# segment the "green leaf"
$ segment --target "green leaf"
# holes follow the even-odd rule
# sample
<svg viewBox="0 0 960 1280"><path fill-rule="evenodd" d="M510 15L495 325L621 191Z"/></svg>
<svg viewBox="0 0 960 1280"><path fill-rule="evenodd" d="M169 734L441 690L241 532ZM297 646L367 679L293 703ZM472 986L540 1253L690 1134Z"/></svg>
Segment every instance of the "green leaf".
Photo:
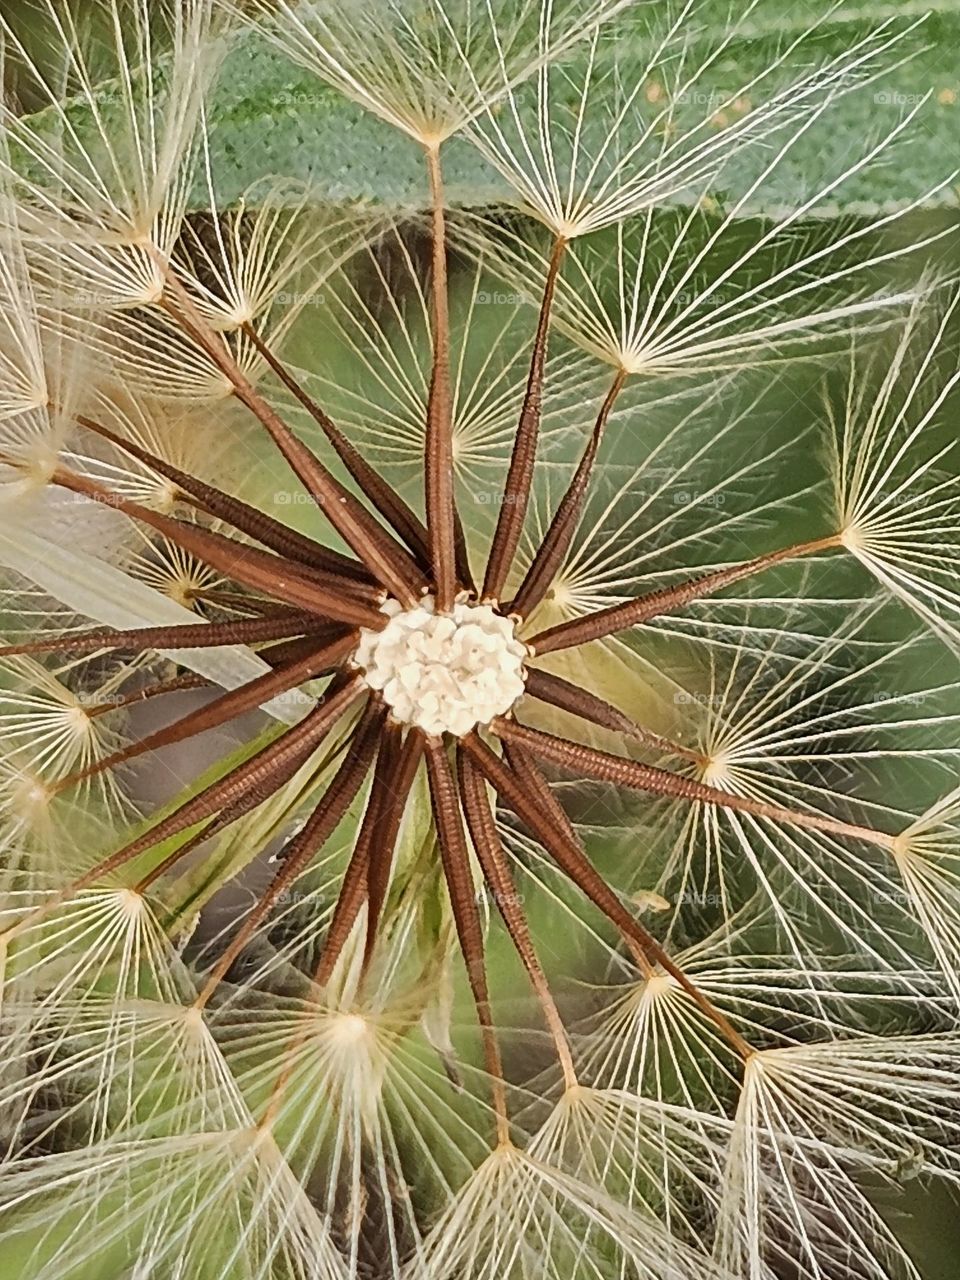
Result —
<svg viewBox="0 0 960 1280"><path fill-rule="evenodd" d="M254 35L247 35L230 55L212 115L214 168L224 201L233 200L264 174L297 178L312 183L321 199L374 202L397 212L423 205L426 195L422 156L416 144L339 95ZM960 119L960 13L952 4L907 35L889 59L904 63L842 98L796 147L744 213L794 207L893 128L907 111L931 95L890 162L873 167L845 185L837 199L844 209L894 208L920 198L950 175ZM691 112L702 116L704 98L722 102L740 85L765 69L802 27L801 18L786 19L778 6L760 5L747 27L748 37L738 38L710 71L710 81L699 84ZM840 10L764 86L764 97L802 75L814 61L839 56L877 25L877 15L857 4ZM447 145L444 161L447 192L454 205L487 206L509 198L507 186L469 145L456 139ZM930 203L955 204L956 187L930 196ZM635 65L642 68L645 42L638 29ZM631 65L620 40L616 54L621 68ZM759 149L755 159L739 158L738 164L762 164ZM705 13L717 10L718 22L727 6L709 5ZM897 8L909 17L910 5Z"/></svg>
<svg viewBox="0 0 960 1280"><path fill-rule="evenodd" d="M896 66L846 95L804 136L742 212L747 215L794 208L894 128L903 115L929 96L909 130L886 159L846 182L822 214L893 209L921 199L929 205L956 205L957 185L933 190L951 176L960 116L960 10L956 0L908 1L900 5L846 4L819 18L819 26L763 84L763 99L791 83L819 62L840 56L888 17L903 18L903 27L932 10L886 57ZM427 195L422 152L412 140L344 98L272 46L258 31L241 34L228 58L208 114L217 203L229 205L267 176L311 183L320 201L369 202L397 215L424 206ZM714 63L678 119L696 123L713 102L722 103L743 84L766 69L810 24L809 10L782 6L782 0L763 0L741 25L723 56ZM463 207L494 206L511 198L507 185L468 143L453 138L444 151L445 184L450 202ZM650 52L649 5L639 4L602 57L616 58L621 78L642 69ZM716 42L730 26L728 0L705 0L683 34L694 47L687 56L694 66L698 43ZM763 148L739 155L736 174L741 185L768 156ZM84 106L71 109L71 120L84 144L93 136L93 122ZM195 209L209 208L210 195L202 177L191 195ZM32 116L41 132L51 135L56 126L52 111ZM108 83L99 110L109 125ZM555 92L553 106L564 109L559 92ZM570 110L575 110L576 94L571 88Z"/></svg>

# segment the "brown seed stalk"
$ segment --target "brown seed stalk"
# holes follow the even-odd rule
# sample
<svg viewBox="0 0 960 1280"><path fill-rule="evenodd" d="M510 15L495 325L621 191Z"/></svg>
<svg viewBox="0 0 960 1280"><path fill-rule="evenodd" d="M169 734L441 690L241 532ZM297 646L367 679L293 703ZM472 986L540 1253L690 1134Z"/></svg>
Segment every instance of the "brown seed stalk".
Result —
<svg viewBox="0 0 960 1280"><path fill-rule="evenodd" d="M622 370L617 373L600 409L589 441L575 473L516 596L505 608L506 612L527 618L543 600L561 568L579 524L597 456L607 422L627 376Z"/></svg>
<svg viewBox="0 0 960 1280"><path fill-rule="evenodd" d="M275 375L317 423L366 498L399 537L414 556L421 570L429 572L430 558L427 530L409 506L366 460L344 435L328 415L305 390L286 366L270 350L250 324L243 330Z"/></svg>
<svg viewBox="0 0 960 1280"><path fill-rule="evenodd" d="M560 624L536 635L526 643L538 656L561 649L584 644L615 634L692 603L728 586L790 560L803 558L836 548L839 544L838 534L812 541L789 546L740 564L728 567L678 585L662 589L616 606L612 606Z"/></svg>
<svg viewBox="0 0 960 1280"><path fill-rule="evenodd" d="M820 831L868 842L890 850L894 850L896 838L888 834L814 813L804 812L724 791L693 779L683 777L655 767L629 760L500 718L490 726L498 736L527 748L540 758L583 777L612 783L648 793L669 796L739 812L804 829Z"/></svg>
<svg viewBox="0 0 960 1280"><path fill-rule="evenodd" d="M560 1014L536 952L512 873L499 836L484 777L471 757L460 749L457 756L461 799L472 844L492 896L542 1009L547 1026L555 1045L567 1088L576 1086L577 1078L569 1042Z"/></svg>
<svg viewBox="0 0 960 1280"><path fill-rule="evenodd" d="M453 456L453 417L445 207L439 146L426 148L432 212L432 293L433 359L428 401L424 475L427 518L434 586L438 611L450 610L456 593L456 550L457 538Z"/></svg>
<svg viewBox="0 0 960 1280"><path fill-rule="evenodd" d="M427 739L426 757L439 849L459 942L481 1029L487 1070L491 1078L499 1144L507 1144L510 1140L502 1062L491 1010L485 960L483 932L471 870L469 853L454 779L444 744L436 739Z"/></svg>
<svg viewBox="0 0 960 1280"><path fill-rule="evenodd" d="M633 952L646 976L652 976L650 962L654 961L679 984L745 1060L753 1055L753 1050L722 1013L699 991L647 930L639 924L588 861L579 844L571 841L561 826L551 824L536 799L507 765L476 734L464 739L464 747L502 798L530 830L567 876L610 920L633 947ZM646 964L641 964L641 957L646 957Z"/></svg>
<svg viewBox="0 0 960 1280"><path fill-rule="evenodd" d="M337 773L300 832L289 841L279 855L281 866L238 932L217 962L195 1002L196 1007L204 1008L233 963L282 894L323 847L331 836L358 792L369 769L377 744L379 722L383 711L374 704L369 715L361 719Z"/></svg>
<svg viewBox="0 0 960 1280"><path fill-rule="evenodd" d="M494 535L489 555L482 591L482 599L496 600L500 598L519 543L530 495L541 422L544 374L551 310L557 282L567 244L563 237L558 237L554 246L544 287L525 394Z"/></svg>

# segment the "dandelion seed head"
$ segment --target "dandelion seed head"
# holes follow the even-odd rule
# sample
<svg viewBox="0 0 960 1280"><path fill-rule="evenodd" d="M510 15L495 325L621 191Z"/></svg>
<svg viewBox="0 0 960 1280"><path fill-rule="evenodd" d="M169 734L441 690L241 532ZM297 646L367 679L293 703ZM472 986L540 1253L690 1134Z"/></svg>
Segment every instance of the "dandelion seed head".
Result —
<svg viewBox="0 0 960 1280"><path fill-rule="evenodd" d="M18 411L7 416L0 413L0 500L11 502L35 498L47 490L60 459L62 449L69 432L67 415L50 404L46 396L41 406L24 412ZM60 392L72 403L74 399L71 389Z"/></svg>
<svg viewBox="0 0 960 1280"><path fill-rule="evenodd" d="M73 293L81 310L91 295L118 309L157 302L165 289L163 264L179 234L202 130L203 104L227 48L215 35L218 21L213 0L189 0L185 5L106 2L100 39L92 37L88 24L59 0L43 0L38 9L60 46L62 65L57 73L38 64L18 22L0 18L0 36L6 49L29 68L57 128L60 140L54 145L34 120L3 107L2 120L7 141L29 158L30 176L17 175L23 198L17 216L23 238L31 245L38 291L60 300ZM75 123L78 113L90 116L90 135L82 139ZM7 156L2 156L0 170L9 176L16 173ZM102 77L114 86L105 100L99 88Z"/></svg>
<svg viewBox="0 0 960 1280"><path fill-rule="evenodd" d="M567 579L562 574L554 582L546 599L558 614L566 615L575 610L578 604L576 581Z"/></svg>
<svg viewBox="0 0 960 1280"><path fill-rule="evenodd" d="M640 999L657 1000L665 997L669 998L677 992L678 986L676 979L668 973L657 973L646 979L640 994Z"/></svg>
<svg viewBox="0 0 960 1280"><path fill-rule="evenodd" d="M700 775L705 782L722 787L729 784L735 776L730 755L722 749L708 755L700 770Z"/></svg>
<svg viewBox="0 0 960 1280"><path fill-rule="evenodd" d="M867 550L869 545L869 534L855 522L844 523L838 535L839 541L844 548L856 555Z"/></svg>
<svg viewBox="0 0 960 1280"><path fill-rule="evenodd" d="M135 920L141 917L146 909L143 895L131 889L124 888L117 891L116 897L120 915L129 920Z"/></svg>
<svg viewBox="0 0 960 1280"><path fill-rule="evenodd" d="M29 456L17 457L15 466L10 467L0 464L0 476L4 476L0 495L6 502L13 502L34 498L47 490L58 465L59 457L56 451L38 441Z"/></svg>
<svg viewBox="0 0 960 1280"><path fill-rule="evenodd" d="M785 55L727 95L703 89L738 33L733 16L722 40L705 54L686 44L685 28L698 16L693 2L675 6L647 6L658 15L638 40L637 21L644 22L644 6L635 6L622 36L615 21L592 29L588 51L574 70L550 54L551 29L545 23L540 34L540 53L545 66L534 79L526 80L467 126L468 136L517 193L526 210L567 241L618 224L680 196L697 203L716 183L729 184L733 159L750 147L778 149L790 128L802 133L828 102L853 88L897 39L881 28L840 58L819 67L784 88L771 89ZM630 68L619 65L616 51L620 42L633 48ZM770 88L765 101L754 110L750 92ZM683 108L690 101L701 104L693 114ZM538 118L539 128L530 128L530 117Z"/></svg>
<svg viewBox="0 0 960 1280"><path fill-rule="evenodd" d="M325 1020L324 1029L325 1033L332 1045L348 1050L361 1044L371 1033L371 1028L366 1018L358 1013L343 1013Z"/></svg>
<svg viewBox="0 0 960 1280"><path fill-rule="evenodd" d="M55 790L52 785L41 777L25 771L6 784L9 790L9 802L11 809L17 813L21 820L32 826L47 817L55 795Z"/></svg>
<svg viewBox="0 0 960 1280"><path fill-rule="evenodd" d="M382 608L391 620L380 632L362 630L356 660L369 687L382 693L398 722L420 726L429 735L454 734L461 737L474 728L508 712L523 694L526 647L516 638L515 623L486 604L471 604L465 599L457 601L448 615L437 612L433 596L427 596L414 608L405 610L395 601L388 601Z"/></svg>
<svg viewBox="0 0 960 1280"><path fill-rule="evenodd" d="M222 581L221 577L198 559L164 539L157 542L142 538L128 554L130 570L134 576L146 582L181 607L194 611L206 592L214 590Z"/></svg>
<svg viewBox="0 0 960 1280"><path fill-rule="evenodd" d="M903 47L891 21L824 62L819 37L752 41L755 1L717 23L710 4L585 0L98 0L97 55L68 0L36 0L63 55L63 82L29 61L20 19L0 16L0 39L38 82L45 118L0 106L0 461L5 494L39 491L0 524L9 641L0 657L0 996L11 1048L0 1065L0 1215L34 1280L73 1273L399 1280L766 1280L780 1274L871 1280L910 1272L857 1177L958 1176L957 1038L915 1035L960 1002L960 840L956 783L958 691L937 637L958 640L956 483L941 410L957 368L937 385L931 355L911 380L906 351L936 292L887 268L935 242L880 235L897 214L815 219L907 134L915 112L892 116L862 148L832 147L804 168L822 119ZM426 152L431 203L350 208L286 179L262 178L226 207L218 196L220 16L230 12ZM804 439L817 428L801 394L770 432L768 361L803 379L830 337L884 338L911 311L875 405L867 378L851 377L830 476ZM504 1022L502 946L525 971L534 1018ZM456 159L493 168L492 200L462 206ZM801 189L774 215L763 202L782 166ZM801 537L784 528L820 520L832 481L835 515Z"/></svg>
<svg viewBox="0 0 960 1280"><path fill-rule="evenodd" d="M205 1038L207 1034L206 1027L204 1021L204 1011L195 1005L183 1009L181 1014L183 1025L196 1034L201 1035Z"/></svg>

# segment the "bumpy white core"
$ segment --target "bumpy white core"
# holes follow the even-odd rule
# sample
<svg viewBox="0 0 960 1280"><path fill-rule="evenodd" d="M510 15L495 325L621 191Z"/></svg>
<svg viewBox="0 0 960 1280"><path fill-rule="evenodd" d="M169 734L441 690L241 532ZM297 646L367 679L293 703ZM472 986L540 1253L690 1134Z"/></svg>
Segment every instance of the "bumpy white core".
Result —
<svg viewBox="0 0 960 1280"><path fill-rule="evenodd" d="M514 624L488 606L456 602L450 614L436 614L433 596L426 596L417 607L405 610L393 599L381 607L391 619L382 631L363 630L355 660L370 687L381 692L397 721L418 726L434 737L446 732L460 736L508 711L524 691L523 664L528 650L516 637Z"/></svg>

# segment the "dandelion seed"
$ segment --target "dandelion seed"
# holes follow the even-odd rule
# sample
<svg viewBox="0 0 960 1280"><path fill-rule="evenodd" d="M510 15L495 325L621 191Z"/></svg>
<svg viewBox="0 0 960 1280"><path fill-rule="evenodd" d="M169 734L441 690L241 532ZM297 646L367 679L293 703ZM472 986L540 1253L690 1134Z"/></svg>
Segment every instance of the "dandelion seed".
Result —
<svg viewBox="0 0 960 1280"><path fill-rule="evenodd" d="M739 88L718 94L709 79L757 5L748 4L738 22L732 22L715 48L696 48L697 36L689 36L699 15L695 0L689 0L648 31L642 7L628 6L621 20L594 26L579 68L571 69L551 46L553 32L548 24L541 24L534 92L524 80L515 90L506 76L501 99L469 123L467 134L520 197L524 207L566 241L621 223L654 205L665 205L682 193L706 191L724 173L741 148L765 143L777 147L776 132L823 110L824 104L868 76L904 35L882 27L839 58L771 94L756 111L744 111L747 93L766 90L802 42L786 46L770 66ZM724 119L726 105L743 117L719 137L710 127ZM617 46L635 47L638 66L619 62Z"/></svg>
<svg viewBox="0 0 960 1280"><path fill-rule="evenodd" d="M958 498L957 482L948 469L955 442L937 437L936 416L958 381L956 373L940 379L931 389L937 356L948 325L960 299L955 295L944 309L930 344L918 360L914 353L922 326L920 309L912 308L876 399L868 404L856 388L856 374L851 372L844 418L836 427L836 496L844 545L895 596L916 612L948 645L957 645L957 603L953 585L953 536Z"/></svg>
<svg viewBox="0 0 960 1280"><path fill-rule="evenodd" d="M66 103L60 79L36 66L15 24L5 19L1 29L4 43L29 67L57 124L51 136L6 108L2 121L9 148L24 157L23 163L5 159L3 168L26 194L19 210L19 227L42 285L51 291L55 304L97 300L100 306L121 307L156 302L165 285L158 261L166 261L178 235L189 194L189 173L195 155L203 100L225 50L214 35L215 13L211 0L192 0L185 6L150 7L140 0L129 8L115 2L102 7L107 37L100 48L69 7L58 0L44 0L42 11L62 55ZM106 93L100 89L101 77L113 86ZM80 117L88 118L92 129L85 130ZM105 47L109 66L101 66Z"/></svg>
<svg viewBox="0 0 960 1280"><path fill-rule="evenodd" d="M527 0L518 6L469 2L451 9L434 0L417 0L416 5L362 3L348 17L325 0L299 4L286 0L255 0L254 12L268 19L266 33L284 52L367 109L424 145L436 146L510 91L512 86L535 73L545 54L537 44L537 29L554 31L550 54L557 57L624 6L623 0L592 0L587 6L556 2L542 7Z"/></svg>
<svg viewBox="0 0 960 1280"><path fill-rule="evenodd" d="M16 214L5 183L2 198L5 209L2 264L0 268L0 311L3 339L0 345L0 374L2 378L0 397L0 417L6 419L34 413L47 407L48 395L43 343L33 289L18 232Z"/></svg>
<svg viewBox="0 0 960 1280"><path fill-rule="evenodd" d="M535 1157L506 1146L492 1153L460 1194L446 1217L437 1225L422 1275L433 1277L493 1277L498 1275L596 1277L602 1276L606 1258L613 1251L615 1266L622 1266L645 1278L660 1275L665 1264L680 1278L713 1273L708 1260L686 1252L678 1242L666 1240L655 1223L629 1214L593 1189Z"/></svg>
<svg viewBox="0 0 960 1280"><path fill-rule="evenodd" d="M915 1084L911 1061L922 1062L925 1054L950 1072L951 1041L920 1037L876 1046L863 1043L781 1051L760 1055L749 1064L732 1143L720 1239L720 1255L725 1264L759 1277L782 1248L782 1241L793 1241L802 1266L815 1275L827 1258L840 1276L878 1276L894 1272L914 1273L908 1258L855 1180L871 1168L889 1170L880 1152L895 1151L894 1164L911 1142L897 1125L900 1117L917 1107L910 1125L924 1116L924 1097L935 1076ZM951 1120L940 1103L934 1127L949 1130ZM831 1074L830 1084L818 1070L821 1064ZM886 1111L887 1089L892 1091L890 1112Z"/></svg>

